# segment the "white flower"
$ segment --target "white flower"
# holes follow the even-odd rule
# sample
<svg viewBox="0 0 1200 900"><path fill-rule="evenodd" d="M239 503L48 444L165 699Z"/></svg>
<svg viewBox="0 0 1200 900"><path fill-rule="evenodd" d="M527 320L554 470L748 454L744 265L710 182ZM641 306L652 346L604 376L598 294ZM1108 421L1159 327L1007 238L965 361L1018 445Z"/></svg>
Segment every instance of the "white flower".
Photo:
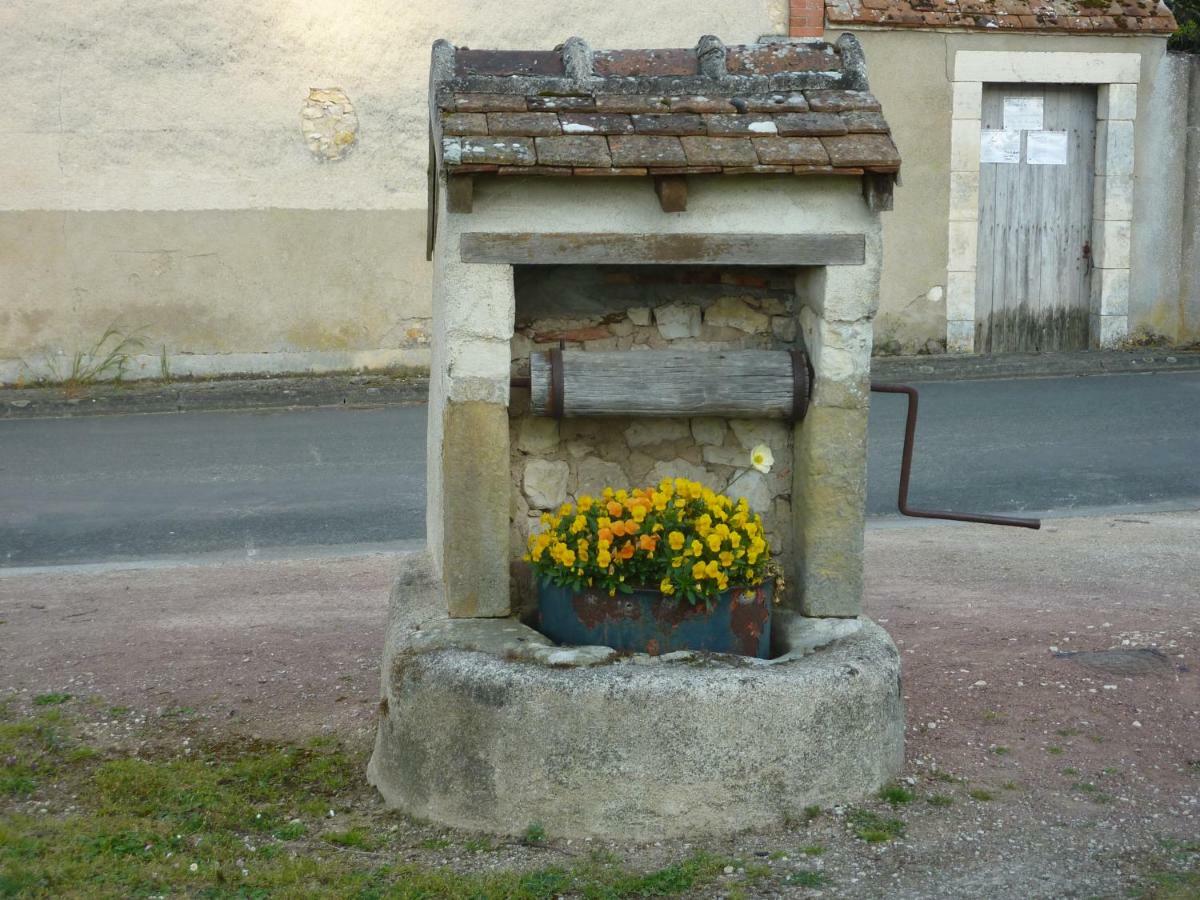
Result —
<svg viewBox="0 0 1200 900"><path fill-rule="evenodd" d="M765 474L769 472L774 463L774 458L771 450L766 444L760 444L753 448L751 452L751 463L752 467L760 472Z"/></svg>
<svg viewBox="0 0 1200 900"><path fill-rule="evenodd" d="M199 867L197 863L194 862L189 865L189 871L194 873L198 871Z"/></svg>

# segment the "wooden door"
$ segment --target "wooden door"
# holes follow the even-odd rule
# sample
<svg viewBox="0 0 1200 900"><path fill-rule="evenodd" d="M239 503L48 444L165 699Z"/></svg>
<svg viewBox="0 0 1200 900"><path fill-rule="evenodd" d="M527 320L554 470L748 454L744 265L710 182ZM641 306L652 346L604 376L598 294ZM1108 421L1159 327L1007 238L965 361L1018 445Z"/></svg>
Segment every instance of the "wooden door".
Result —
<svg viewBox="0 0 1200 900"><path fill-rule="evenodd" d="M984 353L1087 349L1088 343L1091 261L1091 231L1097 96L1094 87L1066 85L993 84L983 88L976 296L976 350Z"/></svg>

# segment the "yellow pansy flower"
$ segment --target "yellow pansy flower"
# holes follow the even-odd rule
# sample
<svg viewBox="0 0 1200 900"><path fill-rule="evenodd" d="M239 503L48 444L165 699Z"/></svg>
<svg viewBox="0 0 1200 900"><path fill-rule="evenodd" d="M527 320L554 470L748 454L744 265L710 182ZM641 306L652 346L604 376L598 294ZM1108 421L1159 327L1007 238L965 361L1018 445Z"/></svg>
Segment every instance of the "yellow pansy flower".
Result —
<svg viewBox="0 0 1200 900"><path fill-rule="evenodd" d="M685 541L685 535L679 531L671 531L668 536L668 543L671 549L675 551L679 551L683 548Z"/></svg>

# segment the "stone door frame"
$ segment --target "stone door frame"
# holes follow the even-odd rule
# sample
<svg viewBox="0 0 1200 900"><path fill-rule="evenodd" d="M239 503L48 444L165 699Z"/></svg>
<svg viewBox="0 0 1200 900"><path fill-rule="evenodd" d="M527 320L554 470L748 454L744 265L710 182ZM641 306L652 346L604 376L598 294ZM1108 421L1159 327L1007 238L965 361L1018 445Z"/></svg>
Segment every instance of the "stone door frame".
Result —
<svg viewBox="0 0 1200 900"><path fill-rule="evenodd" d="M946 295L946 328L947 352L975 353L976 273L979 215L979 173L983 83L1029 83L1098 85L1092 240L1093 270L1091 287L1090 342L1093 347L1110 347L1127 337L1133 202L1134 140L1142 56L1137 53L958 51L954 58Z"/></svg>

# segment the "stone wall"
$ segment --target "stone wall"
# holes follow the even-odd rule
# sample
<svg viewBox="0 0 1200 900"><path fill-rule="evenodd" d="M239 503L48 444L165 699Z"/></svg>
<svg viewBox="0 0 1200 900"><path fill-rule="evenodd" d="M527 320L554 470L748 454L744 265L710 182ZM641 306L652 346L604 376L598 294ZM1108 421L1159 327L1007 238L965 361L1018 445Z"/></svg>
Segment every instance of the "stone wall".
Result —
<svg viewBox="0 0 1200 900"><path fill-rule="evenodd" d="M557 420L530 413L528 390L513 389L510 406L510 453L512 469L511 556L518 563L540 513L585 494L597 495L606 485L616 488L655 485L664 478L685 477L736 497L744 495L753 509L762 514L773 548L791 545L792 429L790 422L769 419L588 417ZM742 349L790 349L797 344L796 272L789 269L638 267L542 267L516 270L516 325L512 348L513 375L528 375L530 352L547 350L562 341L567 348L588 351L629 351L629 366L637 366L637 353L668 348L703 352ZM776 462L766 475L750 467L750 450L760 443L770 446ZM513 597L523 599L529 582L518 565Z"/></svg>

